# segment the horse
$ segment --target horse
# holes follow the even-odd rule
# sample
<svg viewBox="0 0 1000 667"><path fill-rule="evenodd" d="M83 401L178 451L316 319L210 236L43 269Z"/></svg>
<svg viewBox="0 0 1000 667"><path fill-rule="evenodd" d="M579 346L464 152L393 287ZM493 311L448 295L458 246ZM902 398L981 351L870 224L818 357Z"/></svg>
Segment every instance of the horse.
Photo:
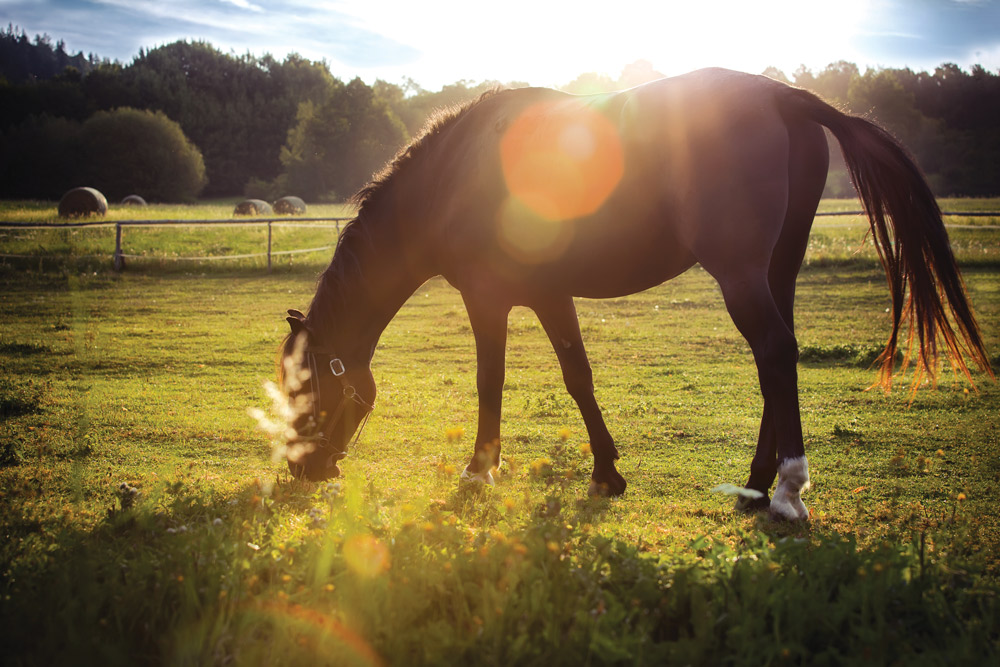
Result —
<svg viewBox="0 0 1000 667"><path fill-rule="evenodd" d="M407 299L428 279L440 275L462 295L474 335L477 360L478 423L474 451L460 479L489 484L501 462L500 429L508 314L515 305L533 309L553 346L567 390L582 414L594 457L589 493L621 496L627 483L615 467L619 453L595 399L593 376L581 334L573 297L616 298L656 286L699 264L719 283L729 315L752 349L764 403L758 442L738 510L769 511L775 519L806 520L809 515L800 495L810 482L799 411L793 308L796 281L827 175L829 160L825 126L839 143L871 229L892 297L892 329L879 360L881 386L890 389L901 344L905 349L904 370L916 349L914 387L937 370L940 340L951 364L973 382L965 356L993 376L934 195L914 161L890 134L870 120L839 111L810 92L765 77L713 68L652 82L617 93L581 96L540 88L493 90L466 105L442 112L355 195L356 217L347 223L306 313L288 310L289 333L279 350L279 380L299 409L292 419L287 461L294 476L317 481L336 476L351 439L374 408L376 389L370 366L381 333Z"/></svg>

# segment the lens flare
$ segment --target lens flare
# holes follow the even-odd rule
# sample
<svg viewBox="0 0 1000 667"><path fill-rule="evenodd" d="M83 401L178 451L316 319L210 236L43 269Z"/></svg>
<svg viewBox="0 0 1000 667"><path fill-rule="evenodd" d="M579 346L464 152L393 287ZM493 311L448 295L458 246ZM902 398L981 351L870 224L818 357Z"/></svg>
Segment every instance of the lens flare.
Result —
<svg viewBox="0 0 1000 667"><path fill-rule="evenodd" d="M350 537L344 544L343 553L346 563L353 572L365 578L372 578L388 570L390 566L390 555L386 546L373 535L362 534Z"/></svg>
<svg viewBox="0 0 1000 667"><path fill-rule="evenodd" d="M570 220L594 213L615 189L622 177L624 170L623 152L617 130L608 118L595 109L564 102L545 102L529 107L511 123L501 141L501 159L504 176L511 196L541 219L549 222Z"/></svg>

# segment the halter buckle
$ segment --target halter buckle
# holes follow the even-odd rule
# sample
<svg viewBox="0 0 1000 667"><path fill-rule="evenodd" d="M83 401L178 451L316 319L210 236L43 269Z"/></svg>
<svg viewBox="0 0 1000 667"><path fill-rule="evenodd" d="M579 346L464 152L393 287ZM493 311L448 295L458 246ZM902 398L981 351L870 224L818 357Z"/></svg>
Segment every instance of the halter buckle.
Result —
<svg viewBox="0 0 1000 667"><path fill-rule="evenodd" d="M335 377L339 377L343 375L346 371L345 367L340 358L334 358L329 361L329 366L332 373Z"/></svg>

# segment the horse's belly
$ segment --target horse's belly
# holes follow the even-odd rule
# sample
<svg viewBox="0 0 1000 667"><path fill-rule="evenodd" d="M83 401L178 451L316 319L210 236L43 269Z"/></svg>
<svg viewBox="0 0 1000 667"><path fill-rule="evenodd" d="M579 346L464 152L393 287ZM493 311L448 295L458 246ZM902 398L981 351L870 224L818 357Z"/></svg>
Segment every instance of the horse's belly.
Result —
<svg viewBox="0 0 1000 667"><path fill-rule="evenodd" d="M511 222L506 229L501 225L498 235L499 241L490 256L478 265L489 269L515 290L527 293L543 291L592 298L617 297L638 292L657 285L684 272L695 263L694 257L676 235L676 230L662 220L606 219L596 217L560 222L542 223L537 220Z"/></svg>

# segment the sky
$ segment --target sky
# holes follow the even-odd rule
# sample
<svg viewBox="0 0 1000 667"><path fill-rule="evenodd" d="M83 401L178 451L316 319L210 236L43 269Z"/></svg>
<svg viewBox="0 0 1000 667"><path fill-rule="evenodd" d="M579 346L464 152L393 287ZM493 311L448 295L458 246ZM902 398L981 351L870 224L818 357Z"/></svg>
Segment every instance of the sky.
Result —
<svg viewBox="0 0 1000 667"><path fill-rule="evenodd" d="M325 61L335 76L402 83L408 77L429 91L457 81L523 82L546 86L564 85L586 71L617 77L627 64L643 59L663 74L672 75L711 65L758 73L771 65L791 75L801 64L815 71L841 59L862 67L905 67L929 71L947 61L967 69L977 63L994 72L1000 71L1000 0L690 0L681 3L670 0L345 0L0 0L0 23L65 41L68 53L91 53L128 64L141 50L182 40L205 40L227 54L284 57L292 51L312 60Z"/></svg>

